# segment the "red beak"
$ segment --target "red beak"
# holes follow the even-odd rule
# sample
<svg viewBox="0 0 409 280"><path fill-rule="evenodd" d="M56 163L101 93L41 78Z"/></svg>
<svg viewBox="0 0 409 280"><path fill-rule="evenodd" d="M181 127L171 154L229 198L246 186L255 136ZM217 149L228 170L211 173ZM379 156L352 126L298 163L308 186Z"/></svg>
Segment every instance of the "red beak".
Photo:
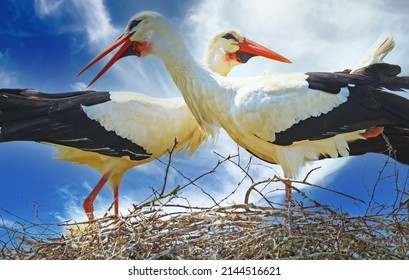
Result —
<svg viewBox="0 0 409 280"><path fill-rule="evenodd" d="M292 63L289 59L255 42L248 39L244 39L243 42L238 43L239 48L239 52L243 52L256 56L260 56L264 57L278 61L288 63Z"/></svg>
<svg viewBox="0 0 409 280"><path fill-rule="evenodd" d="M87 88L89 87L107 71L118 59L122 57L131 54L127 52L134 43L130 39L133 33L125 33L119 37L116 41L109 46L92 60L92 61L87 64L84 69L77 74L77 78L79 76L93 65L104 57L109 53L119 46L122 45L121 47L97 75L88 85ZM133 54L137 55L136 50Z"/></svg>

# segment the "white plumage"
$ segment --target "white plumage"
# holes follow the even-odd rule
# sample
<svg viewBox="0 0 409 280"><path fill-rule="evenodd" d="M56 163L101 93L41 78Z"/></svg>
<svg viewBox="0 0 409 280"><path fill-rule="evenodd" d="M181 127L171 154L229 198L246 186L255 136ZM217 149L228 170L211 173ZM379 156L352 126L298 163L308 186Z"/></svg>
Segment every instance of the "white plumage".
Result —
<svg viewBox="0 0 409 280"><path fill-rule="evenodd" d="M150 97L142 94L121 92L115 92L111 94L111 101L88 107L84 106L83 109L89 118L99 122L107 131L113 131L118 135L142 146L153 158L157 158L168 152L177 138L181 149L190 149L189 154L196 150L204 139L204 135L200 132L194 119L182 99L178 98L165 98L163 99Z"/></svg>
<svg viewBox="0 0 409 280"><path fill-rule="evenodd" d="M351 74L362 68L370 65L379 63L383 63L383 60L387 54L391 51L392 51L395 46L395 42L393 38L390 36L385 34L380 36L376 42L370 47L365 55L360 59L358 64L351 70Z"/></svg>

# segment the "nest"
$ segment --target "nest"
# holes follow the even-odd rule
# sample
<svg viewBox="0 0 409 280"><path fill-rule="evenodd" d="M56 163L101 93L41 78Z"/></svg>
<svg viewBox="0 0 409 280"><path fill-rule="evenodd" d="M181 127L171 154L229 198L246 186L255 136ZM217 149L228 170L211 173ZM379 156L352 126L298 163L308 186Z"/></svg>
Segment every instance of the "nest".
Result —
<svg viewBox="0 0 409 280"><path fill-rule="evenodd" d="M162 205L158 207L146 207L138 209L134 213L124 217L106 217L87 224L76 223L60 225L65 227L65 233L58 236L45 237L45 230L40 237L27 234L15 238L12 246L3 246L0 255L3 259L155 259L171 260L176 259L409 259L409 228L407 215L396 214L383 217L379 216L352 217L345 214L335 213L322 208L299 208L295 206L287 208L258 207L254 205L242 204L226 207L220 207L209 209L189 209L189 211L177 211L167 212L169 205Z"/></svg>

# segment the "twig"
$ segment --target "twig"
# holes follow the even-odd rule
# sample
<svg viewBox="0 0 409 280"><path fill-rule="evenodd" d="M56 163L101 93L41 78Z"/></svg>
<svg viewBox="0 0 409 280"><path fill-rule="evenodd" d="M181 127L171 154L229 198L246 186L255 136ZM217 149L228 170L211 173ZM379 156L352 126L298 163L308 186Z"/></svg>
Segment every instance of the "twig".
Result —
<svg viewBox="0 0 409 280"><path fill-rule="evenodd" d="M174 142L174 143L172 147L168 152L168 164L167 162L165 173L163 185L161 190L160 195L163 195L164 192L166 187L168 175L170 166L171 166L172 156L172 155L177 144L177 140L175 137Z"/></svg>
<svg viewBox="0 0 409 280"><path fill-rule="evenodd" d="M321 166L317 166L319 167L316 167L310 170L306 175L302 182L305 183L306 183L307 180L311 173L321 168Z"/></svg>

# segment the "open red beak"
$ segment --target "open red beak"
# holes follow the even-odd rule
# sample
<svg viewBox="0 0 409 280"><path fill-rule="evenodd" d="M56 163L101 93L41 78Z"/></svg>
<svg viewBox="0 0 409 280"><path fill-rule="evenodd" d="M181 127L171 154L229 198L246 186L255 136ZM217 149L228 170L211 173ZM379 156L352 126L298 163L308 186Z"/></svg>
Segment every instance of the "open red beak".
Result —
<svg viewBox="0 0 409 280"><path fill-rule="evenodd" d="M246 38L241 42L238 43L239 48L238 52L243 53L247 53L253 56L260 56L264 57L278 61L288 63L292 63L290 60L283 56L259 44Z"/></svg>
<svg viewBox="0 0 409 280"><path fill-rule="evenodd" d="M86 65L84 69L77 74L77 78L79 76L93 65L104 57L109 53L119 46L122 45L120 48L104 67L88 85L87 88L89 87L107 71L116 61L122 57L129 55L139 55L138 48L138 43L129 40L133 33L124 33L114 42L93 59L93 60Z"/></svg>

